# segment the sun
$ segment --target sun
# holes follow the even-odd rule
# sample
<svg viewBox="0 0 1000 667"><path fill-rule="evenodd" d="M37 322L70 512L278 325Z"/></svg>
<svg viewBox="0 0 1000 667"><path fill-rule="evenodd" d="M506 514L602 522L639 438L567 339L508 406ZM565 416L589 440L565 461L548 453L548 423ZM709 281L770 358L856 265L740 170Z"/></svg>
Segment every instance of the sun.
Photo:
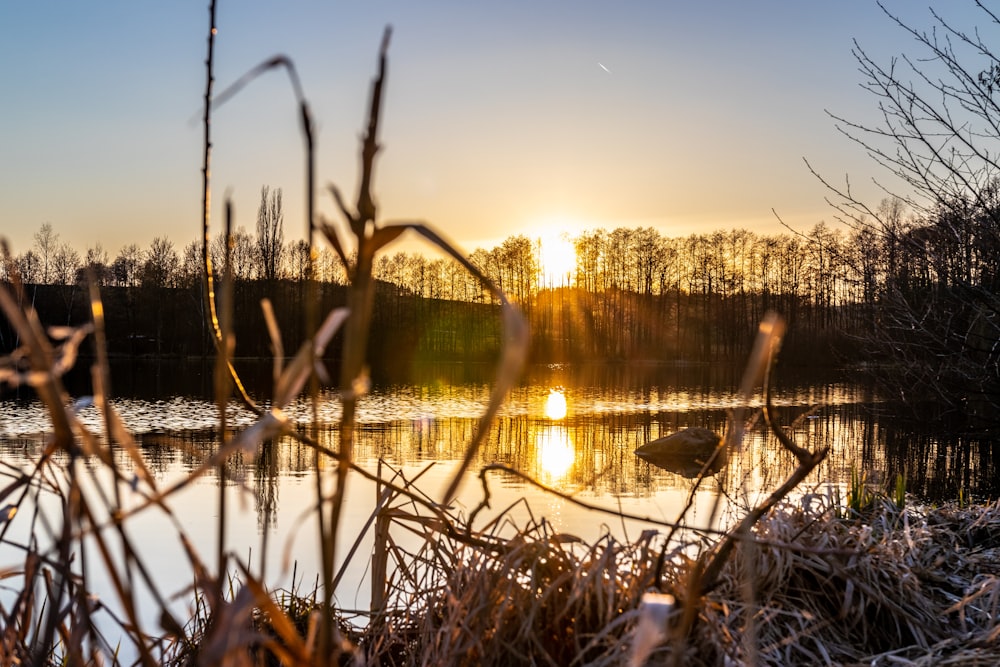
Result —
<svg viewBox="0 0 1000 667"><path fill-rule="evenodd" d="M576 253L575 248L567 233L547 229L539 238L539 272L542 287L556 287L569 286L576 267Z"/></svg>

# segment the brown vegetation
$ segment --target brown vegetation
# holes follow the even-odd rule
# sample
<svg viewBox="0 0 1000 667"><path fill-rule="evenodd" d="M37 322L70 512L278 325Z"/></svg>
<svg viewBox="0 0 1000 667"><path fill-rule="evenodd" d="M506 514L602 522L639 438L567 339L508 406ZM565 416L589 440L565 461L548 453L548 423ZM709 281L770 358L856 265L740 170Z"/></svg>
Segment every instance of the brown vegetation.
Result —
<svg viewBox="0 0 1000 667"><path fill-rule="evenodd" d="M643 595L655 590L671 593L675 600L649 664L715 665L728 664L808 665L833 664L994 664L1000 657L998 606L1000 602L1000 505L902 511L884 498L863 514L848 514L827 496L806 496L804 503L782 504L758 520L749 538L742 540L711 590L692 599L688 584L698 571L698 553L712 553L714 539L701 551L691 543L664 544L654 530L627 545L608 536L590 545L555 531L543 521L523 526L495 552L441 538L418 553L391 552L398 560L387 613L356 638L369 659L386 664L426 665L431 664L478 665L531 664L631 665L635 647L642 643ZM419 524L413 516L397 510L393 522ZM693 616L685 632L681 621L687 612Z"/></svg>
<svg viewBox="0 0 1000 667"><path fill-rule="evenodd" d="M845 509L835 497L791 492L825 457L829 448L803 449L772 419L768 375L784 330L779 318L765 317L742 385L745 396L762 381L766 398L762 414L794 468L770 495L733 518L727 530L705 532L677 522L649 522L651 529L629 544L607 536L592 544L556 531L543 519L516 525L506 508L489 517L491 466L481 470L483 502L464 517L449 504L526 356L526 322L488 275L421 222L378 222L371 188L389 33L383 42L362 149L362 182L354 209L330 188L345 219L340 227L307 214L306 290L314 290L314 242L321 234L343 265L348 284L345 308L320 309L319 299L307 299L302 344L286 364L282 336L269 301L262 310L275 361L271 401L265 409L247 396L231 362L234 349L233 224L227 219L220 286L216 295L208 229L209 118L212 100L213 2L211 12L205 119L205 309L217 359L218 445L183 480L160 485L110 403L104 308L95 280L88 287L89 322L44 330L13 269L10 285L0 285L0 306L20 344L0 365L0 381L32 386L47 409L53 427L40 457L28 469L6 468L0 495L0 545L20 558L0 573L11 593L1 604L0 660L10 663L90 665L120 658L145 665L168 664L552 664L636 665L645 664L995 664L1000 658L1000 567L1000 507L913 509L857 493ZM407 229L416 232L453 257L500 306L504 340L496 385L462 462L440 498L427 496L415 480L363 469L353 462L353 408L367 381L365 361L375 293L375 265L384 248ZM227 551L226 461L238 451L257 457L262 443L281 434L295 437L315 453L314 517L322 553L318 588L311 594L273 592L246 561ZM334 566L344 545L340 522L347 483L359 476L378 484L379 496L369 516L376 543L371 558L372 607L355 626L333 602L340 575ZM140 513L156 513L167 520L186 550L192 585L179 593L191 601L191 618L177 618L169 603L176 591L164 591L140 557L131 530ZM303 391L317 402L319 381L329 379L321 360L336 332L344 329L339 384L344 416L336 451L321 445L314 436L317 424L291 424L282 409ZM211 470L219 474L218 541L213 563L193 549L170 502L177 491ZM90 335L94 341L93 398L103 417L101 434L90 431L79 420L61 381ZM236 89L271 68L284 68L296 91L306 145L310 210L313 194L311 119L292 63L281 57L265 62L237 84ZM238 433L228 428L226 404L235 394L258 416L254 424ZM734 410L720 447L739 448L746 415L743 407ZM99 601L89 594L96 579L109 580L114 598ZM28 540L16 540L10 530L22 518L28 522ZM158 628L144 621L143 605L155 605ZM400 530L419 537L416 548L402 546ZM325 469L337 482L332 492L323 482Z"/></svg>

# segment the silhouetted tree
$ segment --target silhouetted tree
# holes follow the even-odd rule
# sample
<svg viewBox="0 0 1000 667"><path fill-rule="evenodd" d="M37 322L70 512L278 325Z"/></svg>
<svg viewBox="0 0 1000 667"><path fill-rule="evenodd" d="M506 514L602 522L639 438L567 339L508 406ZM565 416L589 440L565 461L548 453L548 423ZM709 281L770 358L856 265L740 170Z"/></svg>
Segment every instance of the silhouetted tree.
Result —
<svg viewBox="0 0 1000 667"><path fill-rule="evenodd" d="M25 284L37 283L42 281L41 260L36 252L32 250L27 250L16 258L15 263L21 279Z"/></svg>
<svg viewBox="0 0 1000 667"><path fill-rule="evenodd" d="M506 277L507 292L522 308L529 309L531 304L531 298L538 286L539 270L534 247L532 243L526 236L518 235L505 240L500 248L500 257L499 262L501 271Z"/></svg>
<svg viewBox="0 0 1000 667"><path fill-rule="evenodd" d="M46 284L50 284L53 280L54 261L55 255L59 245L58 241L59 235L53 231L52 225L47 222L40 227L39 231L34 234L35 248L40 261L39 272L39 282Z"/></svg>
<svg viewBox="0 0 1000 667"><path fill-rule="evenodd" d="M72 285L76 283L78 272L81 266L81 260L78 252L67 243L63 243L58 245L52 257L50 275L52 284L65 285Z"/></svg>
<svg viewBox="0 0 1000 667"><path fill-rule="evenodd" d="M122 247L111 265L111 275L115 285L122 287L134 287L138 284L139 276L139 270L143 261L142 252L136 244L132 243Z"/></svg>
<svg viewBox="0 0 1000 667"><path fill-rule="evenodd" d="M923 53L917 58L902 56L883 66L856 43L854 54L864 77L863 85L876 97L882 121L869 127L838 118L841 128L901 184L903 189L885 205L873 211L847 189L827 184L840 197L837 208L856 230L867 230L880 238L885 282L879 305L879 324L865 342L888 361L877 377L904 399L931 398L947 408L1000 423L1000 273L996 268L1000 251L1000 204L998 200L1000 125L1000 53L995 48L997 37L977 28L967 33L932 11L936 26L929 32L910 27L889 13L889 18L914 38ZM995 30L1000 19L986 4L977 2L986 26ZM906 224L901 223L903 203L914 213Z"/></svg>
<svg viewBox="0 0 1000 667"><path fill-rule="evenodd" d="M102 286L106 284L110 277L110 258L99 241L93 246L89 247L86 251L84 262L84 269L88 270L93 279L97 285ZM78 276L78 281L80 283L85 276Z"/></svg>
<svg viewBox="0 0 1000 667"><path fill-rule="evenodd" d="M178 258L171 242L165 237L157 237L152 242L149 249L144 253L140 274L140 284L147 287L173 287Z"/></svg>
<svg viewBox="0 0 1000 667"><path fill-rule="evenodd" d="M261 190L261 201L258 209L256 243L259 277L268 280L276 280L280 275L284 246L282 192L280 188L272 192L266 184Z"/></svg>
<svg viewBox="0 0 1000 667"><path fill-rule="evenodd" d="M347 285L347 277L342 263L335 251L328 247L324 246L319 249L316 262L316 277L319 281L330 284Z"/></svg>
<svg viewBox="0 0 1000 667"><path fill-rule="evenodd" d="M178 286L185 287L194 287L200 285L204 268L202 261L201 243L197 241L191 241L186 245L182 251L176 277Z"/></svg>
<svg viewBox="0 0 1000 667"><path fill-rule="evenodd" d="M297 281L305 281L308 277L310 265L309 260L309 245L305 240L299 239L289 245L288 249L283 253L288 259L288 264L287 269L284 273L290 278Z"/></svg>
<svg viewBox="0 0 1000 667"><path fill-rule="evenodd" d="M234 279L238 281L248 281L254 277L257 252L253 238L242 226L232 233L232 247L230 255L233 266L232 271Z"/></svg>

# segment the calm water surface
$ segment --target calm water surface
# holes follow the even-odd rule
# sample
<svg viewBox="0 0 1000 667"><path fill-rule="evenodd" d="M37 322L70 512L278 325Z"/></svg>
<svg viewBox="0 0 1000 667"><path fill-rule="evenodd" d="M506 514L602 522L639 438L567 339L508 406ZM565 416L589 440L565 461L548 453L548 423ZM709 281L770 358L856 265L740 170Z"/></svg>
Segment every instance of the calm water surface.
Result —
<svg viewBox="0 0 1000 667"><path fill-rule="evenodd" d="M657 520L676 521L692 486L691 478L643 462L632 453L640 445L690 425L723 431L728 411L741 403L736 391L740 369L605 366L587 367L535 367L513 392L493 426L457 501L468 512L483 496L476 474L483 465L501 463L589 503ZM830 445L831 453L805 485L822 493L847 482L853 469L866 472L875 482L888 484L899 472L906 477L909 490L928 498L954 497L958 491L996 497L996 455L993 446L967 438L919 433L884 416L871 390L844 372L801 378L785 371L777 380L775 396L779 417L799 444L812 448ZM489 367L455 365L410 370L402 380L377 378L359 407L355 457L363 467L400 470L410 477L422 472L418 488L438 499L461 459L489 396ZM273 586L289 586L293 565L309 579L318 571L314 516L310 512L318 480L327 485L328 469L316 471L312 451L287 437L231 459L227 471L228 549L264 570ZM160 487L188 476L215 447L216 410L210 398L210 368L163 364L115 368L113 405L142 446L146 460ZM739 505L771 492L795 466L760 423L752 423L740 452L700 490L686 518L691 525L726 522L726 514L713 516L712 507L721 490ZM608 529L624 538L651 527L650 522L619 519L585 510L509 475L494 473L488 478L493 503L483 522L513 504L515 518L544 517L555 529L592 540ZM0 403L0 442L8 477L35 460L49 429L45 409L29 396L5 395ZM359 555L349 563L338 597L343 607L366 608L369 595L363 582L372 541L363 529L377 498L373 484L354 476L348 488L343 545L359 539ZM167 590L179 590L190 582L190 570L171 523L154 511L145 511L130 524L145 556ZM171 498L171 508L203 555L214 553L219 507L219 477L214 470ZM320 441L336 449L341 408L336 393L326 391L318 403ZM237 428L251 425L254 416L234 402L229 406L229 422ZM81 402L80 419L97 432L102 428L97 410ZM247 366L248 386L266 387L267 367ZM298 401L285 412L305 424L312 412L307 402ZM29 531L26 511L12 521L11 530ZM84 381L69 384L76 398L88 392ZM761 396L755 396L750 407L760 407Z"/></svg>

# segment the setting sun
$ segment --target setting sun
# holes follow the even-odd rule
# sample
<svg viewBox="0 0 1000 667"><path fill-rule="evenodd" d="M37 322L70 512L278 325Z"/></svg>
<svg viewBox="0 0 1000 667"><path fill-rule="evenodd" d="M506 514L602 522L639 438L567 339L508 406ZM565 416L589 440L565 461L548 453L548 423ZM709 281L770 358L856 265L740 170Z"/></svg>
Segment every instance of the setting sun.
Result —
<svg viewBox="0 0 1000 667"><path fill-rule="evenodd" d="M574 246L565 232L547 231L539 237L539 270L542 287L552 287L569 286L576 266L576 254Z"/></svg>

